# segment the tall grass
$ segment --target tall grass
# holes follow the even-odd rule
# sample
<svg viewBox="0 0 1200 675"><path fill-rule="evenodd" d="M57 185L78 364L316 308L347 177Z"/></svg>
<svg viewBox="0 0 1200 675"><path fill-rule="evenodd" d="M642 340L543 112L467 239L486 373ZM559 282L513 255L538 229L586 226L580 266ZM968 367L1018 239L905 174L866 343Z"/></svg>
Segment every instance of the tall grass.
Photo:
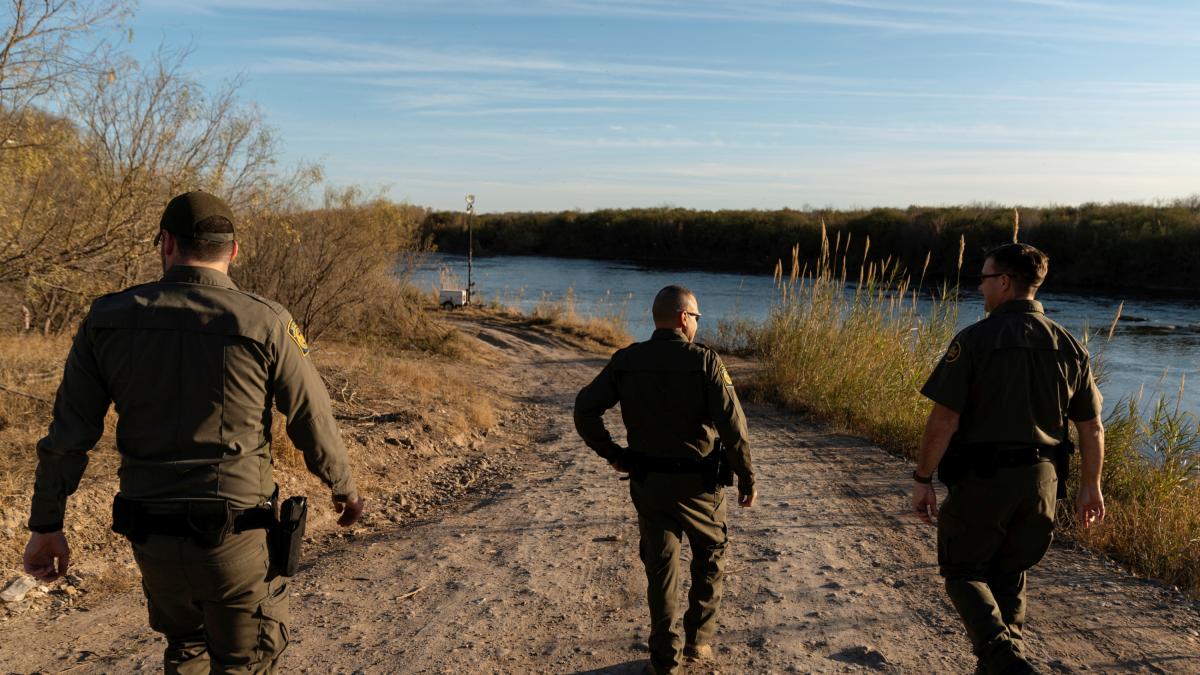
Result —
<svg viewBox="0 0 1200 675"><path fill-rule="evenodd" d="M812 272L801 265L799 250L793 248L791 272L785 279L782 264L775 269L779 300L762 327L750 340L767 365L761 384L767 396L857 432L894 452L913 456L929 406L917 391L954 332L957 315L956 292L943 286L938 297L923 305L904 272L890 259L864 264L852 278L845 261L854 241L830 240L822 230L821 253ZM869 255L870 238L861 245L864 257Z"/></svg>
<svg viewBox="0 0 1200 675"><path fill-rule="evenodd" d="M1181 379L1179 392L1174 396L1163 393L1148 398L1140 393L1120 401L1106 419L1106 453L1102 481L1109 513L1103 527L1086 530L1081 529L1069 518L1064 522L1072 534L1085 545L1121 560L1140 573L1159 579L1195 594L1200 593L1200 432L1196 415L1180 407L1184 383Z"/></svg>
<svg viewBox="0 0 1200 675"><path fill-rule="evenodd" d="M846 262L854 242L836 237L832 243L823 230L816 266L811 271L801 264L800 252L794 248L790 273L786 277L781 263L774 273L780 298L762 327L750 330L746 339L765 364L758 387L762 395L861 435L895 453L914 459L931 403L918 392L955 332L958 310L958 287L943 285L922 302L905 275L890 259L869 262L870 241L864 241L852 256L865 261L851 277ZM1200 424L1195 414L1180 408L1181 396L1160 395L1147 401L1138 395L1121 401L1105 419L1107 454L1102 478L1109 516L1102 525L1085 530L1077 526L1069 508L1061 508L1060 529L1084 545L1124 562L1134 571L1200 594ZM1074 495L1077 474L1067 484Z"/></svg>

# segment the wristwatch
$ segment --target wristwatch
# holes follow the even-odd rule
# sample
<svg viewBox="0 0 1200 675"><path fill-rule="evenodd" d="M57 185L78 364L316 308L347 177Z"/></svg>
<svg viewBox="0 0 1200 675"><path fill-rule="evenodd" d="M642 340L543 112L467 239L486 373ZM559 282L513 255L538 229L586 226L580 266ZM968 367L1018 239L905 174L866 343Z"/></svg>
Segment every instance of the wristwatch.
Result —
<svg viewBox="0 0 1200 675"><path fill-rule="evenodd" d="M912 474L913 480L918 483L923 484L932 484L932 475L928 476L921 476L915 468Z"/></svg>

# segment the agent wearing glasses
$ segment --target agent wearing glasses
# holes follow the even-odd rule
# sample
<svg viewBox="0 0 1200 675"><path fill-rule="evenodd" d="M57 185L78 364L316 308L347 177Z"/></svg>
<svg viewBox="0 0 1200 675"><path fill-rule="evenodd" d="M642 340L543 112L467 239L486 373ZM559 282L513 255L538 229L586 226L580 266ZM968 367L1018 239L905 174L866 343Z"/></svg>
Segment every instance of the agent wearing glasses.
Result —
<svg viewBox="0 0 1200 675"><path fill-rule="evenodd" d="M756 494L744 414L725 366L715 351L693 342L701 315L694 295L684 287L668 286L655 295L652 310L656 328L650 340L619 350L598 376L577 395L574 414L576 429L585 442L618 472L630 474L630 493L638 515L641 559L645 566L651 622L649 673L679 673L683 657L694 660L712 659L711 643L721 596L726 534L726 506L721 489L736 475L740 506L752 507ZM685 533L692 549L691 586L683 619L683 641L674 626L678 613L680 546ZM615 443L603 424L602 414L619 402L627 433L628 449Z"/></svg>
<svg viewBox="0 0 1200 675"><path fill-rule="evenodd" d="M1034 295L1048 272L1048 257L1033 246L1013 243L989 250L982 270L980 287L988 317L958 333L921 391L934 403L923 435L912 498L913 511L926 522L937 517L939 568L948 594L965 625L982 673L1036 673L1025 657L1022 641L1025 606L1026 571L1041 560L1051 542L1059 480L1053 460L1065 458L1067 419L1077 428L1082 459L1076 513L1085 528L1106 515L1099 481L1104 450L1100 394L1092 377L1087 350L1066 330L1046 317ZM935 467L950 493L939 514L931 480Z"/></svg>

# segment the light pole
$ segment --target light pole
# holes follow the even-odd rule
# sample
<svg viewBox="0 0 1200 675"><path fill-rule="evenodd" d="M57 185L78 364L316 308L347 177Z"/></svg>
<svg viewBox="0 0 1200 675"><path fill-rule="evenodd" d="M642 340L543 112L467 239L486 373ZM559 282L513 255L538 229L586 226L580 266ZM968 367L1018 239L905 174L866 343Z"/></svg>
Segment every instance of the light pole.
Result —
<svg viewBox="0 0 1200 675"><path fill-rule="evenodd" d="M473 285L473 221L475 197L472 193L465 196L466 206L466 215L468 227L468 273L467 296L466 302L469 306L472 301Z"/></svg>

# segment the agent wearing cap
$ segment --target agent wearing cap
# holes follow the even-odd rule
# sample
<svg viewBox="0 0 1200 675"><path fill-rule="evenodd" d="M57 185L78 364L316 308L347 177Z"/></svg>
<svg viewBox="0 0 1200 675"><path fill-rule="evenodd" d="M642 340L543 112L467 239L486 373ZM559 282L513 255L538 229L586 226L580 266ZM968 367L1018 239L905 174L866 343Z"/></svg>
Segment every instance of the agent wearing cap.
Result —
<svg viewBox="0 0 1200 675"><path fill-rule="evenodd" d="M273 493L271 435L272 404L287 417L287 435L303 453L307 467L330 487L342 527L354 523L363 512L323 383L309 358L306 342L288 312L277 303L237 289L227 271L238 252L231 211L219 198L197 191L177 196L166 206L155 241L163 262L164 278L96 299L75 337L57 395L49 433L37 444L38 462L29 526L33 533L24 554L25 571L46 582L66 573L70 554L63 530L66 497L77 489L91 449L101 436L110 401L117 411L116 444L121 456L120 491L114 505L114 529L129 536L143 579L151 627L168 638L163 662L167 672L271 672L288 643L286 578L269 572L267 537Z"/></svg>

